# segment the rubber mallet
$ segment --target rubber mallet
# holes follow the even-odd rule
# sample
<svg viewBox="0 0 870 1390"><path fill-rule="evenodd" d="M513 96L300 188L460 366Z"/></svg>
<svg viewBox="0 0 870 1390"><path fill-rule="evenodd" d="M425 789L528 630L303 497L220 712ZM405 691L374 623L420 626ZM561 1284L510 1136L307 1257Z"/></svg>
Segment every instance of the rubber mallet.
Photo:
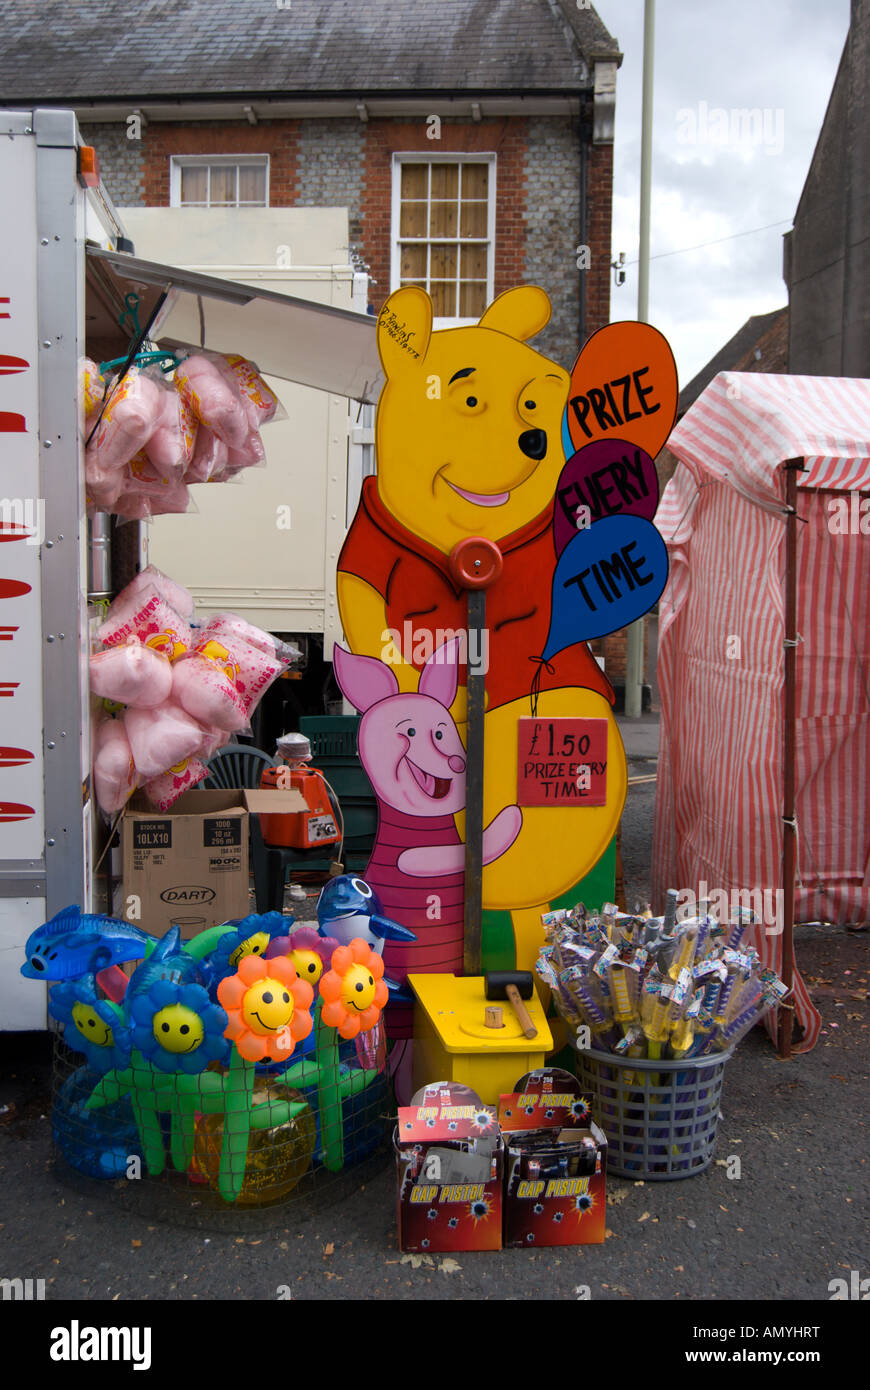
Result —
<svg viewBox="0 0 870 1390"><path fill-rule="evenodd" d="M533 997L534 989L534 980L531 972L489 971L485 976L485 998L490 1001L507 999L512 1006L526 1037L532 1039L538 1035L538 1031L522 1001Z"/></svg>

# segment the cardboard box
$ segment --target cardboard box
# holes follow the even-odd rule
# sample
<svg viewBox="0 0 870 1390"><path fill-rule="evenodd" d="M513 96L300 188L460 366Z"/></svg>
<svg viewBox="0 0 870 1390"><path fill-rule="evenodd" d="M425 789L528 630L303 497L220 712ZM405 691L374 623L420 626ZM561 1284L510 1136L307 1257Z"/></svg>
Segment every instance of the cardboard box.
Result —
<svg viewBox="0 0 870 1390"><path fill-rule="evenodd" d="M189 939L205 929L249 913L249 814L306 810L306 803L298 792L279 790L192 790L183 794L167 812L152 809L142 793L135 793L125 809L121 825L123 876L121 914L158 937L175 924L180 925L182 938ZM139 917L130 914L130 897L138 897Z"/></svg>
<svg viewBox="0 0 870 1390"><path fill-rule="evenodd" d="M514 1092L500 1097L499 1116L505 1147L504 1248L602 1243L605 1237L606 1136L591 1118L577 1078L561 1069L549 1068L529 1073L517 1081Z"/></svg>
<svg viewBox="0 0 870 1390"><path fill-rule="evenodd" d="M503 1146L494 1107L485 1106L470 1088L453 1082L438 1082L417 1091L409 1107L400 1108L394 1136L398 1183L397 1210L400 1249L404 1252L437 1253L477 1250L498 1250L502 1248Z"/></svg>

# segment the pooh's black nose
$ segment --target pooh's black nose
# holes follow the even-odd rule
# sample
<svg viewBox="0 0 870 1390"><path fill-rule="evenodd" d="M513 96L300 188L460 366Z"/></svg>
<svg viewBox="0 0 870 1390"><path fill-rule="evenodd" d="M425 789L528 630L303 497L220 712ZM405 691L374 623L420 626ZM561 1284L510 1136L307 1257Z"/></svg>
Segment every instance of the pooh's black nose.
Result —
<svg viewBox="0 0 870 1390"><path fill-rule="evenodd" d="M544 458L547 448L547 435L545 431L540 429L533 429L523 432L518 438L519 447L524 454L535 460L540 460Z"/></svg>

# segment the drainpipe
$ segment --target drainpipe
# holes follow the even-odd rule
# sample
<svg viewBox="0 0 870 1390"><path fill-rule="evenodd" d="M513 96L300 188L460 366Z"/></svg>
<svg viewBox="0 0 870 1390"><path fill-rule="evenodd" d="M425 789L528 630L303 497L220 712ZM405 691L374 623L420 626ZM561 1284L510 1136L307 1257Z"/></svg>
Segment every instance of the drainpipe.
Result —
<svg viewBox="0 0 870 1390"><path fill-rule="evenodd" d="M95 602L112 597L111 561L111 516L102 512L96 512L89 522L90 537L89 552L88 597L90 601Z"/></svg>

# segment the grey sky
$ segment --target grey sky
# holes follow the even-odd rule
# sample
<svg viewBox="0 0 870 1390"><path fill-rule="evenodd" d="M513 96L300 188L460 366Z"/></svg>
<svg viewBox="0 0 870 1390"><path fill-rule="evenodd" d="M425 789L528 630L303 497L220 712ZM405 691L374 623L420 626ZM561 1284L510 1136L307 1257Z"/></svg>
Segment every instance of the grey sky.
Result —
<svg viewBox="0 0 870 1390"><path fill-rule="evenodd" d="M782 225L700 250L651 261L650 320L668 336L675 353L682 387L752 314L764 313L788 302L782 275L782 236L791 223L822 121L849 26L849 0L696 0L658 0L656 7L654 131L651 231L651 253L655 256L782 221ZM613 249L637 261L644 0L597 0L596 9L626 55L617 79ZM627 265L626 286L611 289L612 318L636 318L637 265ZM757 111L751 122L731 113Z"/></svg>

